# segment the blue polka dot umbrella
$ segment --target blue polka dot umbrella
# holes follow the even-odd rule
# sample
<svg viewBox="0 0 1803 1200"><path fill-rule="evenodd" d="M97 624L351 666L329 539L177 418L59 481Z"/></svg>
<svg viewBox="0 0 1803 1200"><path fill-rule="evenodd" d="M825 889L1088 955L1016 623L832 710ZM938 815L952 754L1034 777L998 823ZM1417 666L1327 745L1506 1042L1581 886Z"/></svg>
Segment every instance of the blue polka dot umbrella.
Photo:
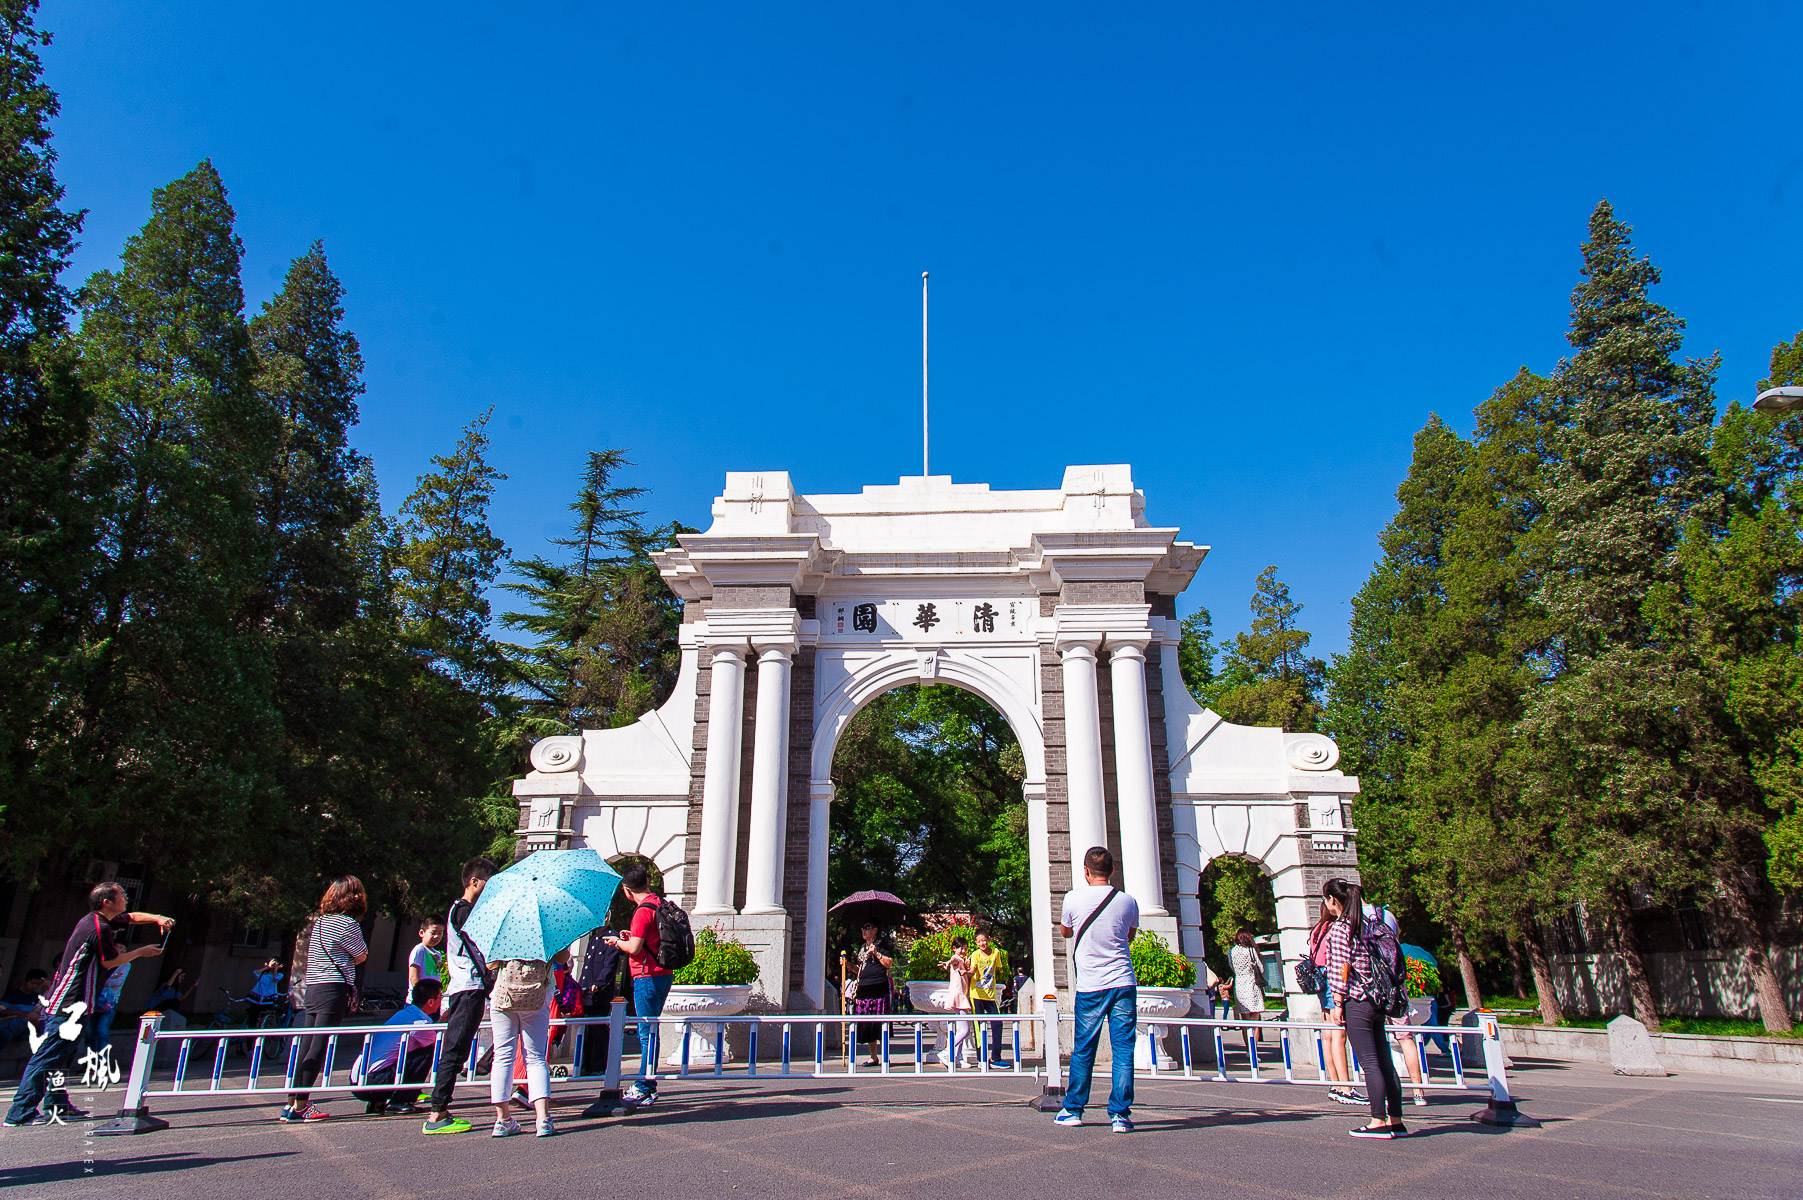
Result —
<svg viewBox="0 0 1803 1200"><path fill-rule="evenodd" d="M603 925L621 877L591 848L537 851L490 878L466 922L465 931L487 960L547 960L583 935Z"/></svg>

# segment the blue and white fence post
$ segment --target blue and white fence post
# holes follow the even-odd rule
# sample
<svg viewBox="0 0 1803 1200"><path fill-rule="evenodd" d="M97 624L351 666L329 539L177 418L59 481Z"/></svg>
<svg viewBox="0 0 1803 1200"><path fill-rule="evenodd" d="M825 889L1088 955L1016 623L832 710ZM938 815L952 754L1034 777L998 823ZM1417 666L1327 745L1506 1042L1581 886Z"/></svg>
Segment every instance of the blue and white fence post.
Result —
<svg viewBox="0 0 1803 1200"><path fill-rule="evenodd" d="M1498 1017L1490 1010L1479 1010L1478 1017L1485 1063L1491 1095L1486 1108L1473 1114L1473 1119L1481 1123L1510 1127L1538 1128L1542 1123L1520 1113L1508 1087L1506 1072L1506 1056L1501 1042Z"/></svg>
<svg viewBox="0 0 1803 1200"><path fill-rule="evenodd" d="M1038 1111L1049 1112L1061 1110L1063 1106L1064 1091L1061 1056L1058 1000L1055 992L1048 992L1041 1007L1042 1041L1045 1069L1045 1081L1041 1094L1031 1102Z"/></svg>
<svg viewBox="0 0 1803 1200"><path fill-rule="evenodd" d="M144 1100L156 1054L156 1034L160 1030L163 1018L160 1012L142 1017L137 1037L125 1097L118 1117L95 1127L93 1136L118 1136L143 1133L168 1128L168 1122L151 1116Z"/></svg>
<svg viewBox="0 0 1803 1200"><path fill-rule="evenodd" d="M622 1047L625 1028L626 999L616 998L612 1001L608 1020L609 1040L603 1085L595 1100L581 1114L586 1117L613 1116L625 1112L621 1082Z"/></svg>

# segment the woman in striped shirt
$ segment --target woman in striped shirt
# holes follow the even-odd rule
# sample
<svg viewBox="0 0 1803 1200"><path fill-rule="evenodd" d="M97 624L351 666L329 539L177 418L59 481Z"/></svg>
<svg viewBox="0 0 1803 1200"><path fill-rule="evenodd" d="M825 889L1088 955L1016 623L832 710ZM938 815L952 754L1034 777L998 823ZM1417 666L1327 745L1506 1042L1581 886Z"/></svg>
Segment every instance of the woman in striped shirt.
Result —
<svg viewBox="0 0 1803 1200"><path fill-rule="evenodd" d="M322 898L319 914L309 929L305 983L305 1023L307 1027L327 1027L341 1024L347 1014L357 966L367 958L367 950L358 921L368 909L365 888L355 876L343 876L334 880ZM317 1035L307 1038L295 1076L296 1090L278 1118L286 1123L323 1120L330 1115L312 1104L306 1089L317 1079L331 1036Z"/></svg>

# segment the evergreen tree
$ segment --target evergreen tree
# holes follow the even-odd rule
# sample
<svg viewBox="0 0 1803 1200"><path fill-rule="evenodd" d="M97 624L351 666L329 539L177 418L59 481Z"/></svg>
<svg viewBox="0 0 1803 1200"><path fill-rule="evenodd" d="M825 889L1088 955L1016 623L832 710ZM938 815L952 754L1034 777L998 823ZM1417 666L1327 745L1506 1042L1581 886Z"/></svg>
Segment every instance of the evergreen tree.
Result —
<svg viewBox="0 0 1803 1200"><path fill-rule="evenodd" d="M273 748L280 740L268 643L242 619L269 572L269 538L259 515L260 472L270 459L275 426L253 383L255 362L242 314L240 248L222 181L205 162L153 195L151 219L126 244L118 271L99 271L84 288L79 371L96 399L96 411L81 483L97 498L100 558L95 600L83 634L87 653L76 774L86 788L86 804L70 807L70 825L57 832L63 845L79 851L94 830L105 830L111 856L131 855L162 863L169 879L203 892L236 860L271 796Z"/></svg>
<svg viewBox="0 0 1803 1200"><path fill-rule="evenodd" d="M303 624L330 630L349 618L358 586L348 536L363 517L355 480L363 460L348 444L349 429L356 421L362 362L356 337L343 327L342 286L329 268L322 244L317 243L290 264L281 292L265 305L249 329L258 359L256 383L277 424L271 459L260 473L260 507L271 556L271 571L252 615L257 622L287 629Z"/></svg>
<svg viewBox="0 0 1803 1200"><path fill-rule="evenodd" d="M35 0L0 0L0 848L0 875L28 876L64 821L72 799L64 790L73 705L81 685L79 638L91 580L93 515L76 477L88 436L89 398L74 377L65 337L72 299L60 278L74 248L82 214L62 210L63 189L56 179L48 124L59 112L58 96L42 82L39 50L51 37L34 26Z"/></svg>
<svg viewBox="0 0 1803 1200"><path fill-rule="evenodd" d="M622 449L590 453L584 480L571 509L577 516L570 536L551 540L568 552L567 561L552 561L540 556L510 564L524 578L502 585L532 601L535 610L504 614L502 624L537 636L532 646L506 648L516 670L528 687L528 712L545 733L627 725L669 696L681 660L676 636L681 622L681 604L662 578L650 554L673 544L680 525L648 530L641 523L644 512L626 506L643 495L643 489L615 484L616 471L631 465Z"/></svg>
<svg viewBox="0 0 1803 1200"><path fill-rule="evenodd" d="M1530 697L1520 733L1533 752L1527 775L1539 806L1559 812L1574 894L1607 916L1614 944L1625 966L1637 1018L1657 1026L1658 1010L1631 915L1634 898L1673 899L1708 881L1713 815L1698 811L1715 803L1689 790L1684 756L1700 749L1685 706L1693 700L1692 681L1668 652L1652 615L1662 590L1680 583L1679 539L1685 523L1716 499L1707 454L1712 419L1714 362L1677 362L1683 322L1649 298L1658 270L1633 252L1629 232L1604 201L1592 214L1581 282L1573 294L1570 340L1574 352L1552 376L1551 393L1563 412L1542 479L1550 535L1540 596L1549 620L1540 660L1547 682Z"/></svg>
<svg viewBox="0 0 1803 1200"><path fill-rule="evenodd" d="M1254 619L1250 630L1236 635L1224 658L1215 708L1223 718L1239 724L1280 726L1287 731L1312 731L1320 712L1320 696L1325 676L1325 662L1305 654L1312 636L1296 625L1303 606L1291 600L1287 586L1277 579L1275 565L1261 571L1250 606Z"/></svg>
<svg viewBox="0 0 1803 1200"><path fill-rule="evenodd" d="M494 581L507 548L487 525L488 506L496 483L506 478L486 463L488 438L484 430L492 410L468 424L454 453L431 459L437 470L421 476L413 493L403 503L391 558L395 600L404 636L411 645L476 689L497 692L506 674L504 660L489 634L490 606L485 593Z"/></svg>

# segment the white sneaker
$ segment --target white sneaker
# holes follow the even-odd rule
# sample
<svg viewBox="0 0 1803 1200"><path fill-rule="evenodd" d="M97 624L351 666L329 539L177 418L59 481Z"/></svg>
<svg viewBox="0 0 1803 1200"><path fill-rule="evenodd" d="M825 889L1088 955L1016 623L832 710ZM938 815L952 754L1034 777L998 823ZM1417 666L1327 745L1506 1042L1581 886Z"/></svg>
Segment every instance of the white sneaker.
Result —
<svg viewBox="0 0 1803 1200"><path fill-rule="evenodd" d="M494 1125L491 1136L497 1138L515 1136L522 1133L522 1128L516 1120L507 1119L505 1120L497 1120Z"/></svg>
<svg viewBox="0 0 1803 1200"><path fill-rule="evenodd" d="M556 1131L552 1120L548 1117L538 1121L535 1136L541 1138L550 1137L555 1135Z"/></svg>
<svg viewBox="0 0 1803 1200"><path fill-rule="evenodd" d="M1083 1122L1080 1114L1063 1109L1054 1119L1054 1124L1059 1126L1072 1127L1081 1126Z"/></svg>

